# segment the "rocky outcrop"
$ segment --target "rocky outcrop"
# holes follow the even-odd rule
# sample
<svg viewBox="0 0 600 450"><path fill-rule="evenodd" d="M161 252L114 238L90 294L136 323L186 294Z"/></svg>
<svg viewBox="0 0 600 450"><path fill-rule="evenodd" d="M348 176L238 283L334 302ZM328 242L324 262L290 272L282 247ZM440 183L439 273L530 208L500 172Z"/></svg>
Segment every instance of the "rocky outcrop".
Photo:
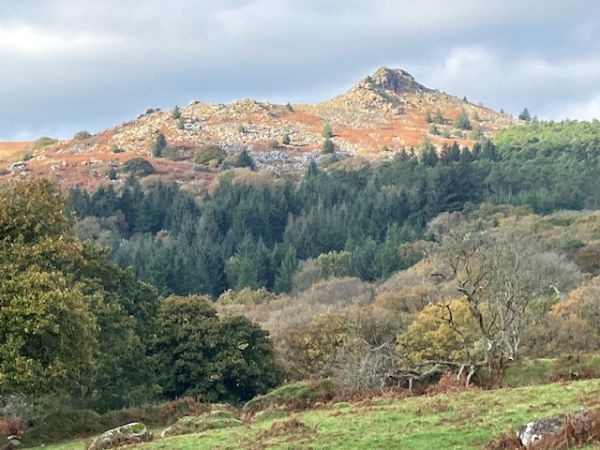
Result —
<svg viewBox="0 0 600 450"><path fill-rule="evenodd" d="M151 435L147 428L143 423L135 422L113 429L107 431L94 439L88 448L88 450L97 450L115 448L119 446L138 443L151 440Z"/></svg>
<svg viewBox="0 0 600 450"><path fill-rule="evenodd" d="M560 429L568 421L582 428L584 432L588 428L591 421L590 414L588 409L582 409L570 414L561 414L545 418L538 419L530 422L521 427L517 435L519 440L526 448L554 433Z"/></svg>

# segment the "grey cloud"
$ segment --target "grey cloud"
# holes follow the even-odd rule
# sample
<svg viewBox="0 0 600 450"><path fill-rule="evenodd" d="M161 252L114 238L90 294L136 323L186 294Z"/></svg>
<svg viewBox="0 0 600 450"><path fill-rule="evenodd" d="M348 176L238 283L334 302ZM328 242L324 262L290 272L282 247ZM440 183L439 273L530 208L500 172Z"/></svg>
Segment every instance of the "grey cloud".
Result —
<svg viewBox="0 0 600 450"><path fill-rule="evenodd" d="M560 118L562 105L571 113L584 104L588 115L600 85L599 61L600 43L600 5L588 1L508 0L501 2L423 0L419 1L248 0L210 1L176 0L101 0L34 0L24 1L0 0L0 103L0 138L33 137L43 134L66 136L79 129L99 130L129 118L148 106L170 107L194 99L223 102L244 96L276 101L313 102L340 93L353 82L382 65L403 67L429 86L514 112L526 105L539 116Z"/></svg>

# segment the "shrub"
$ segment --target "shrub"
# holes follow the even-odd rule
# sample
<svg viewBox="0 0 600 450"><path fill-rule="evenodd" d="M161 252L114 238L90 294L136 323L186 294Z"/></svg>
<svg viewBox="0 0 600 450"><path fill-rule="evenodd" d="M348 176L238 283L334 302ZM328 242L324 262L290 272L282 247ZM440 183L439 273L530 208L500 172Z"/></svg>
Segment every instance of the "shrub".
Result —
<svg viewBox="0 0 600 450"><path fill-rule="evenodd" d="M57 141L49 137L40 137L34 142L32 146L32 150L36 150L55 143Z"/></svg>
<svg viewBox="0 0 600 450"><path fill-rule="evenodd" d="M221 294L217 301L220 304L232 304L253 305L265 303L270 300L273 296L271 293L264 288L260 288L256 290L246 287L238 291L235 291L230 289Z"/></svg>
<svg viewBox="0 0 600 450"><path fill-rule="evenodd" d="M333 135L332 129L330 124L327 122L323 124L322 135L325 139L328 139L332 137Z"/></svg>
<svg viewBox="0 0 600 450"><path fill-rule="evenodd" d="M249 168L253 170L255 169L255 163L253 159L248 150L244 148L239 154L235 162L235 166L238 167L244 167Z"/></svg>
<svg viewBox="0 0 600 450"><path fill-rule="evenodd" d="M246 132L246 128L243 124L239 124L236 126L236 130L240 133L242 133L242 134Z"/></svg>
<svg viewBox="0 0 600 450"><path fill-rule="evenodd" d="M457 129L466 130L470 130L472 127L466 112L463 108L453 123L454 125Z"/></svg>
<svg viewBox="0 0 600 450"><path fill-rule="evenodd" d="M117 153L122 153L123 151L123 149L118 146L117 145L113 143L110 148L110 150L111 152L116 154Z"/></svg>
<svg viewBox="0 0 600 450"><path fill-rule="evenodd" d="M150 148L151 155L157 158L162 156L162 153L166 146L167 146L167 142L165 137L163 133L159 133L156 139Z"/></svg>
<svg viewBox="0 0 600 450"><path fill-rule="evenodd" d="M158 381L167 397L175 398L182 395L194 395L209 401L228 401L233 403L247 400L277 385L281 380L281 372L275 363L273 347L267 333L245 317L233 316L220 319L207 299L197 296L182 297L172 296L162 300L157 317L157 329L153 347L153 352Z"/></svg>
<svg viewBox="0 0 600 450"><path fill-rule="evenodd" d="M430 110L427 110L424 116L424 119L426 123L432 123L433 121L432 115Z"/></svg>
<svg viewBox="0 0 600 450"><path fill-rule="evenodd" d="M289 145L290 143L290 137L288 133L285 133L282 138L282 144L285 145Z"/></svg>
<svg viewBox="0 0 600 450"><path fill-rule="evenodd" d="M33 157L33 151L30 149L26 149L23 153L23 160L26 161L31 160Z"/></svg>
<svg viewBox="0 0 600 450"><path fill-rule="evenodd" d="M212 161L215 161L218 165L223 161L226 155L225 151L217 145L207 144L199 148L196 152L193 159L196 164L207 165Z"/></svg>
<svg viewBox="0 0 600 450"><path fill-rule="evenodd" d="M74 134L73 139L76 140L84 140L90 138L92 135L87 131L85 129Z"/></svg>
<svg viewBox="0 0 600 450"><path fill-rule="evenodd" d="M322 144L321 151L322 154L331 154L335 153L335 145L330 138L326 138L323 142Z"/></svg>
<svg viewBox="0 0 600 450"><path fill-rule="evenodd" d="M155 168L150 162L143 158L137 157L138 158L133 158L125 162L121 167L121 171L132 174L132 175L142 177L151 174L155 172Z"/></svg>
<svg viewBox="0 0 600 450"><path fill-rule="evenodd" d="M176 120L181 118L181 111L178 105L176 105L171 112L171 114L172 118Z"/></svg>

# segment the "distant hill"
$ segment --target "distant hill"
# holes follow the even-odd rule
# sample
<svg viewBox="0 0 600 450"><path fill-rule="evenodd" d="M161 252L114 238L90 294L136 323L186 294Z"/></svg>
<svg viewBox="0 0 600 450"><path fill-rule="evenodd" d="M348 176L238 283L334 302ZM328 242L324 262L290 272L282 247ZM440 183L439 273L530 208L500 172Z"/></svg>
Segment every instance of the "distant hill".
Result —
<svg viewBox="0 0 600 450"><path fill-rule="evenodd" d="M302 172L310 159L318 156L323 142L323 126L329 125L336 151L342 157L358 156L369 159L388 157L396 150L418 146L426 139L437 145L456 142L462 145L472 145L478 137L492 136L500 130L519 121L507 115L421 85L407 71L383 67L358 82L342 95L316 104L280 105L248 99L241 99L228 104L209 104L193 101L179 109L179 114L150 108L135 119L92 135L81 134L72 140L58 142L35 151L27 166L3 176L51 176L64 186L79 184L94 186L104 181L111 166L116 170L125 161L135 156L147 158L155 167L158 176L193 184L200 190L207 186L217 171L216 167L201 169L191 162L196 150L204 144L215 144L231 157L245 149L249 150L257 166L280 171ZM166 157L153 158L148 150L160 132L164 135L172 151ZM461 129L454 122L461 114L469 123Z"/></svg>

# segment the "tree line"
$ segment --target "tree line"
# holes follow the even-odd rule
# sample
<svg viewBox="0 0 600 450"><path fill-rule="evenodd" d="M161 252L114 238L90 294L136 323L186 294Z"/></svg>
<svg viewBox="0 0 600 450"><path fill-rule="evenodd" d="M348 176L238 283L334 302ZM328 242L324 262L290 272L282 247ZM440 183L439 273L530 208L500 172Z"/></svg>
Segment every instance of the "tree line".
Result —
<svg viewBox="0 0 600 450"><path fill-rule="evenodd" d="M299 262L332 252L346 252L349 260L343 269L344 274L370 281L384 278L413 262L397 252L399 245L422 237L426 223L441 212L462 210L483 202L529 206L536 213L548 213L562 209L595 208L599 206L599 171L600 125L596 122L532 122L500 132L494 141L486 140L466 149L455 143L438 149L426 141L417 151L402 149L387 161L350 168L341 162L325 171L312 161L300 183L289 177L255 173L250 181L230 171L221 173L216 188L199 199L173 185L158 182L144 191L136 178L130 177L119 192L109 185L89 194L77 187L70 191L70 204L79 219L76 228L79 236L107 246L109 257L123 267L131 267L138 278L156 286L161 294L206 294L216 297L227 289L264 288L277 292L289 292Z"/></svg>

